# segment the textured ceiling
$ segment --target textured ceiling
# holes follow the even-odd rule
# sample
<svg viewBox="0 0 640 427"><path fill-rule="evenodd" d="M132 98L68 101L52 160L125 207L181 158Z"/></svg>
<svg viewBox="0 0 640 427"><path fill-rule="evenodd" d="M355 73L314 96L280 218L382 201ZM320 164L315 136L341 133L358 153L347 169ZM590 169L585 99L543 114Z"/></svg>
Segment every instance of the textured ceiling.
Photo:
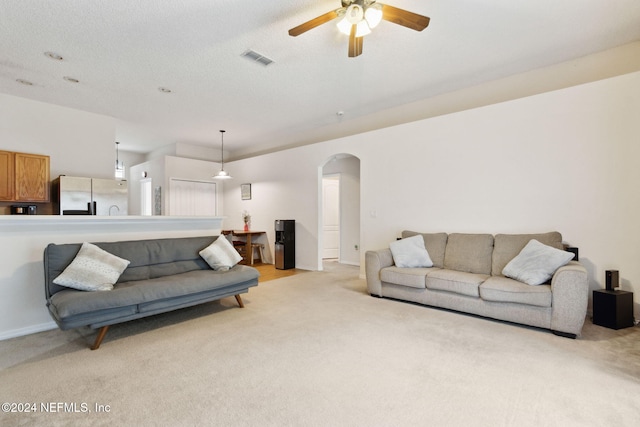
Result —
<svg viewBox="0 0 640 427"><path fill-rule="evenodd" d="M0 92L118 118L117 138L124 150L145 152L177 142L219 147L219 129L226 129L225 148L235 157L320 141L328 135L350 134L349 121L372 113L502 77L580 57L640 39L640 1L636 0L429 0L389 0L385 3L431 17L430 27L419 33L384 21L364 40L363 56L347 58L347 37L340 34L332 21L295 38L288 35L288 29L340 6L340 0L294 0L283 2L259 0L120 0L98 1L74 0L1 0L0 5ZM249 48L275 61L267 67L240 56ZM59 62L44 55L48 51L63 56ZM30 86L18 83L17 78L34 83ZM79 80L75 83L64 80L65 76ZM171 93L160 92L159 87L171 89Z"/></svg>

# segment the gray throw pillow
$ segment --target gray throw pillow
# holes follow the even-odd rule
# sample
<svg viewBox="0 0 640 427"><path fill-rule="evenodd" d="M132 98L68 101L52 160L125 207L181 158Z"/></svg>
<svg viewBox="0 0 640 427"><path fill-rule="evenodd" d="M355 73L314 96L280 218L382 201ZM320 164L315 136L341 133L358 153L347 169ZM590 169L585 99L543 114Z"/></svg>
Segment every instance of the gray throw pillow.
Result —
<svg viewBox="0 0 640 427"><path fill-rule="evenodd" d="M548 281L553 275L558 268L567 264L575 255L569 252L560 250L543 244L532 238L516 257L511 260L505 267L502 272L504 276L512 278L530 285L539 285Z"/></svg>
<svg viewBox="0 0 640 427"><path fill-rule="evenodd" d="M397 267L411 268L432 267L433 263L425 247L423 238L420 234L412 237L406 238L392 242L390 246L394 262Z"/></svg>
<svg viewBox="0 0 640 427"><path fill-rule="evenodd" d="M116 256L90 243L84 242L81 247L75 258L53 282L58 285L85 291L105 291L112 290L114 285L122 273L131 262Z"/></svg>

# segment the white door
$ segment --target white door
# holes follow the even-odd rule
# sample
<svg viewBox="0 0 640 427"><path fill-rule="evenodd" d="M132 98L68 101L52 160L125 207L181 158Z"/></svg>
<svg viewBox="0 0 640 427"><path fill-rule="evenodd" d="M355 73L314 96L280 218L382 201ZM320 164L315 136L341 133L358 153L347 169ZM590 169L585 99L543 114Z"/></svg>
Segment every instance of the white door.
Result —
<svg viewBox="0 0 640 427"><path fill-rule="evenodd" d="M340 175L329 175L323 177L323 259L334 258L339 258L340 248Z"/></svg>
<svg viewBox="0 0 640 427"><path fill-rule="evenodd" d="M152 178L147 178L140 181L140 199L141 203L140 208L140 214L144 216L149 216L153 215L153 203L152 182Z"/></svg>
<svg viewBox="0 0 640 427"><path fill-rule="evenodd" d="M170 178L169 203L169 215L174 216L215 216L217 213L216 206L217 191L215 182L187 180L174 178Z"/></svg>

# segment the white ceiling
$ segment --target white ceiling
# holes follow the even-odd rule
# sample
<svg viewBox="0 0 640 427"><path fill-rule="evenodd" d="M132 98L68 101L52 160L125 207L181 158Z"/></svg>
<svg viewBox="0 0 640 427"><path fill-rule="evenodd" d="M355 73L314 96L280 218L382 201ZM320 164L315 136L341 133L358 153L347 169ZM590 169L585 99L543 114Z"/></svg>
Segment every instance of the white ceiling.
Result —
<svg viewBox="0 0 640 427"><path fill-rule="evenodd" d="M431 17L431 24L421 33L384 21L364 41L363 56L347 58L347 37L340 34L332 21L295 38L288 35L287 30L340 6L340 0L299 0L281 1L249 0L120 0L98 1L76 0L1 0L0 5L0 92L118 118L117 138L123 150L143 152L178 142L219 148L219 129L226 129L225 146L232 158L320 141L331 135L349 134L349 121L386 109L640 40L640 0L388 0L384 3ZM240 56L249 48L275 61L267 67ZM62 62L44 56L47 51L62 55ZM31 87L17 82L17 78L34 83ZM65 76L80 80L77 84L64 80ZM160 93L159 87L169 88L171 93Z"/></svg>

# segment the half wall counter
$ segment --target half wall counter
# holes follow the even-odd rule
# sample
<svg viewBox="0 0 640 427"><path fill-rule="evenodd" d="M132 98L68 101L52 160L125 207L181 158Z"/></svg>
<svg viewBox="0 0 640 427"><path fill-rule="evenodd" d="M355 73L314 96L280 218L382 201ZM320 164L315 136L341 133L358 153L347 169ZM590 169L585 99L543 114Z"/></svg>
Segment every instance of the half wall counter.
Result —
<svg viewBox="0 0 640 427"><path fill-rule="evenodd" d="M221 233L223 217L141 216L110 216L2 215L0 219L0 340L56 328L56 325L50 317L45 306L43 260L44 249L50 243L64 243L99 242L161 238L166 237L186 237L216 235Z"/></svg>

